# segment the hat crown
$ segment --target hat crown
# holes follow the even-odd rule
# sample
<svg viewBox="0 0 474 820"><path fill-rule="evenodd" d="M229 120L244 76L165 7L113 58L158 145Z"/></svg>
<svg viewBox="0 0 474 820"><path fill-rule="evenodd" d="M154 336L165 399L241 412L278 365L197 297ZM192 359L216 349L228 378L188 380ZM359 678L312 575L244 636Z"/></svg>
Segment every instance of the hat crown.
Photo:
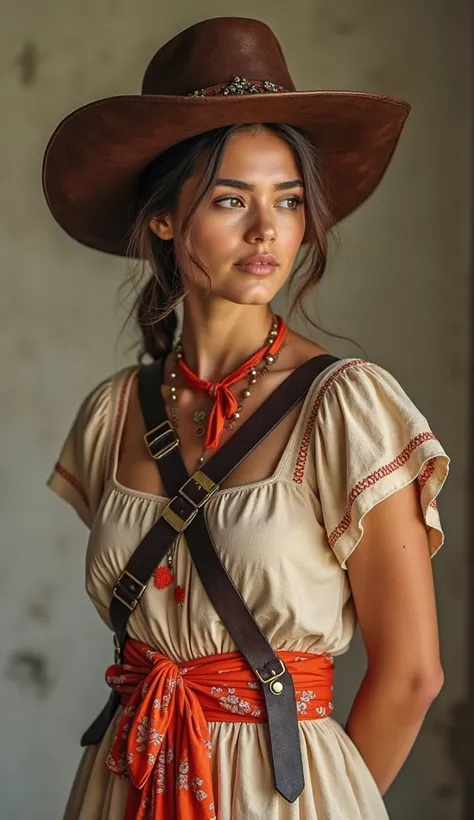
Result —
<svg viewBox="0 0 474 820"><path fill-rule="evenodd" d="M181 32L158 50L147 67L142 84L142 95L170 95L187 96L200 89L231 81L236 77L244 77L250 80L269 81L290 91L295 91L280 44L270 28L260 21L246 18L222 17L200 22Z"/></svg>

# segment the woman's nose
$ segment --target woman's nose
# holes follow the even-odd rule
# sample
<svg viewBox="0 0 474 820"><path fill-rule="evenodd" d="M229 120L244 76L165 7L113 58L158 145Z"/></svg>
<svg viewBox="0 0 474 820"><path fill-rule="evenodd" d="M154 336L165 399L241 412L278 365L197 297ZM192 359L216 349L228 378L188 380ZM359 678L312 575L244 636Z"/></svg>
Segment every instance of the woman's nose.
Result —
<svg viewBox="0 0 474 820"><path fill-rule="evenodd" d="M268 242L273 241L276 237L276 228L271 218L267 214L259 213L261 214L256 214L252 222L247 231L246 240L254 243L261 242Z"/></svg>

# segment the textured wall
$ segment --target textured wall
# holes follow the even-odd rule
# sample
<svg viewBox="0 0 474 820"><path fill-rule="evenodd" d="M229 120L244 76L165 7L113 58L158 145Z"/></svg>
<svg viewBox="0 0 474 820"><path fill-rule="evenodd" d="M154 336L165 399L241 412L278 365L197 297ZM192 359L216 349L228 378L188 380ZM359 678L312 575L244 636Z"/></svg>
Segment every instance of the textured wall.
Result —
<svg viewBox="0 0 474 820"><path fill-rule="evenodd" d="M122 262L74 245L49 218L40 189L40 162L46 140L60 118L77 106L102 96L138 92L143 68L159 44L198 19L223 14L223 3L213 0L171 5L149 0L83 0L79 3L44 0L4 0L0 10L0 270L2 281L0 308L0 505L2 528L0 595L2 631L0 654L3 752L0 779L0 820L49 820L60 816L79 756L78 735L104 700L103 670L112 658L110 640L83 593L83 559L87 534L75 516L42 487L78 402L96 382L130 358L128 335L115 342L125 315L116 290L126 271ZM259 17L271 24L284 44L296 83L302 88L344 88L378 91L408 98L415 108L382 189L340 229L340 250L316 304L323 325L360 341L367 356L390 369L428 417L453 459L452 473L440 503L448 543L435 562L446 682L407 766L387 798L393 818L412 820L461 820L459 772L453 758L452 708L464 697L466 662L466 488L468 320L469 40L468 4L460 0L402 0L389 4L374 0L296 0L292 4L227 0L224 13ZM360 647L339 663L338 708L343 719L364 666ZM338 354L359 355L352 345L324 340Z"/></svg>

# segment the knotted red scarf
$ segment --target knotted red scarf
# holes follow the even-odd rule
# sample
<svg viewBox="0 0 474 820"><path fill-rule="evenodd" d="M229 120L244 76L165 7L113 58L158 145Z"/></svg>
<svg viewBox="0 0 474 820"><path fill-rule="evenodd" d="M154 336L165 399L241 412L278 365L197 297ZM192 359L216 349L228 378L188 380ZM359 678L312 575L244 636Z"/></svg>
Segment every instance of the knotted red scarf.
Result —
<svg viewBox="0 0 474 820"><path fill-rule="evenodd" d="M106 678L109 686L120 693L124 709L120 717L107 763L108 769L130 782L125 820L215 820L218 809L213 792L211 761L211 743L207 722L266 722L266 711L261 685L240 652L212 655L177 664L140 642L130 639L125 644L124 663L112 665L107 671ZM300 652L279 651L278 655L292 676L295 684L298 720L312 720L329 716L333 712L332 698L333 664L331 656Z"/></svg>
<svg viewBox="0 0 474 820"><path fill-rule="evenodd" d="M230 418L237 409L238 402L229 388L234 384L247 376L249 370L259 364L266 355L276 355L280 350L285 340L287 332L287 325L281 317L277 316L277 334L274 340L270 345L266 344L236 370L219 382L215 383L203 380L194 374L185 363L183 359L178 359L178 366L180 374L186 384L194 390L207 393L214 401L210 414L206 436L205 447L211 449L217 447L220 435L224 427L225 419Z"/></svg>

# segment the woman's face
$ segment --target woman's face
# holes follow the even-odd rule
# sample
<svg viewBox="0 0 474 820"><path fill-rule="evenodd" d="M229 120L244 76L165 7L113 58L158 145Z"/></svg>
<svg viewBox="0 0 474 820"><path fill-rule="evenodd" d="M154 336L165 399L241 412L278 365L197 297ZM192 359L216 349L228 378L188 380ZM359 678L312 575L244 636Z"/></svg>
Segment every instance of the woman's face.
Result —
<svg viewBox="0 0 474 820"><path fill-rule="evenodd" d="M175 244L176 257L186 286L190 292L198 290L215 297L239 304L267 304L284 284L290 273L305 232L304 192L301 177L291 150L284 140L268 130L260 128L236 133L229 138L225 147L217 180L209 201L200 208L193 219L191 238L193 250L207 271L209 278L195 265L190 262L180 238L180 215L185 213L200 179L199 172L186 181L181 192L177 213L168 217Z"/></svg>

